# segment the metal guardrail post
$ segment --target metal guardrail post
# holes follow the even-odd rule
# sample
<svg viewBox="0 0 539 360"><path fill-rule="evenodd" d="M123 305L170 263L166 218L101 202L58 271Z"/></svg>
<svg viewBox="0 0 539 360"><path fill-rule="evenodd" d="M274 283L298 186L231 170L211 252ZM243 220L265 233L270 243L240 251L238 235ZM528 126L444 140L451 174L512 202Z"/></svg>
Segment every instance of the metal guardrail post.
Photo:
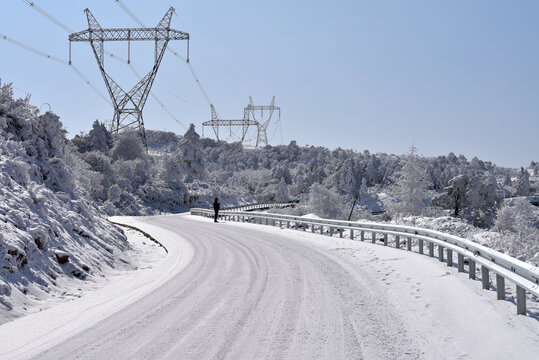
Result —
<svg viewBox="0 0 539 360"><path fill-rule="evenodd" d="M476 277L476 265L474 260L470 259L469 260L469 278L471 279L475 279Z"/></svg>
<svg viewBox="0 0 539 360"><path fill-rule="evenodd" d="M438 258L440 262L443 262L444 260L444 248L442 246L438 245Z"/></svg>
<svg viewBox="0 0 539 360"><path fill-rule="evenodd" d="M505 278L502 276L498 274L496 274L496 278L497 296L497 300L505 300Z"/></svg>
<svg viewBox="0 0 539 360"><path fill-rule="evenodd" d="M371 242L374 243L376 242L376 234L377 233L373 232L371 234Z"/></svg>
<svg viewBox="0 0 539 360"><path fill-rule="evenodd" d="M428 242L429 257L434 257L434 244L432 242Z"/></svg>
<svg viewBox="0 0 539 360"><path fill-rule="evenodd" d="M388 235L386 232L384 235L384 246L387 246L388 244Z"/></svg>
<svg viewBox="0 0 539 360"><path fill-rule="evenodd" d="M350 236L349 234L350 239L354 239L354 233L353 229L350 229Z"/></svg>
<svg viewBox="0 0 539 360"><path fill-rule="evenodd" d="M481 266L482 284L482 288L486 290L488 290L490 289L489 270L486 266L482 265Z"/></svg>
<svg viewBox="0 0 539 360"><path fill-rule="evenodd" d="M447 251L447 265L448 267L452 267L453 265L453 255L452 250L448 248L446 251Z"/></svg>
<svg viewBox="0 0 539 360"><path fill-rule="evenodd" d="M320 225L320 234L323 234L323 227L324 226Z"/></svg>
<svg viewBox="0 0 539 360"><path fill-rule="evenodd" d="M411 237L407 237L407 250L410 251L411 251L412 243L412 239Z"/></svg>
<svg viewBox="0 0 539 360"><path fill-rule="evenodd" d="M364 239L364 231L361 231L360 234L360 241L362 241L363 243Z"/></svg>
<svg viewBox="0 0 539 360"><path fill-rule="evenodd" d="M334 230L333 227L329 227L329 236L332 237L333 235Z"/></svg>
<svg viewBox="0 0 539 360"><path fill-rule="evenodd" d="M422 239L420 239L418 240L419 250L419 254L423 254L424 252L424 243Z"/></svg>
<svg viewBox="0 0 539 360"><path fill-rule="evenodd" d="M343 229L341 228L339 228L339 237L342 238L343 238Z"/></svg>
<svg viewBox="0 0 539 360"><path fill-rule="evenodd" d="M517 299L517 315L526 315L526 293L525 289L517 285L516 287Z"/></svg>
<svg viewBox="0 0 539 360"><path fill-rule="evenodd" d="M458 272L464 272L464 255L460 254L457 254L458 260Z"/></svg>
<svg viewBox="0 0 539 360"><path fill-rule="evenodd" d="M401 236L397 235L395 237L395 246L396 248L400 248L400 237Z"/></svg>

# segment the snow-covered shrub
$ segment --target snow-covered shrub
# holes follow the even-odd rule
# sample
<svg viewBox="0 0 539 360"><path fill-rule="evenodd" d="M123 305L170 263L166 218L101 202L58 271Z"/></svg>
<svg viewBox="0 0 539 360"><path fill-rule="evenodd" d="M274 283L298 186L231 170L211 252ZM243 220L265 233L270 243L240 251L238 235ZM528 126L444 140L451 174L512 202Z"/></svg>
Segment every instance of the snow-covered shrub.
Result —
<svg viewBox="0 0 539 360"><path fill-rule="evenodd" d="M135 131L127 131L120 134L117 140L112 149L112 158L115 160L133 160L146 157L146 153L142 143L138 135Z"/></svg>

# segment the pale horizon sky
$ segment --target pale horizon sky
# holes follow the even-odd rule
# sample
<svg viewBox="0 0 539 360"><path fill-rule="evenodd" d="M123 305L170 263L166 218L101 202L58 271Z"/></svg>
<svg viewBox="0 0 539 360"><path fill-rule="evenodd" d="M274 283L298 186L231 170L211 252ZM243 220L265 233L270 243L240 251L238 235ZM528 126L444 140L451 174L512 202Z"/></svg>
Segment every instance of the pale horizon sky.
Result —
<svg viewBox="0 0 539 360"><path fill-rule="evenodd" d="M402 154L413 144L423 156L445 155L452 152L510 167L528 166L531 160L539 161L539 59L538 24L539 2L533 1L395 1L281 1L265 2L201 0L193 2L155 0L150 7L144 0L124 0L125 4L149 27L155 26L171 5L178 13L172 20L171 28L191 33L190 61L222 119L240 119L251 95L257 105L267 105L274 94L282 112L283 144L296 140L298 144ZM90 128L95 119L102 121L113 118L113 107L97 95L67 66L41 57L0 39L0 78L3 83L13 81L17 97L31 92L33 105L49 104L60 117L71 137ZM144 112L145 128L184 133L191 122L201 134L201 123L210 119L209 105L197 87L185 63L166 52L152 91L182 125L167 114L153 97L149 97ZM1 0L0 33L51 55L68 60L68 33L39 14L22 0ZM74 31L88 29L83 10L88 6L102 27L139 27L113 0L34 0L36 4ZM103 94L107 93L89 43L72 43L73 63ZM153 62L153 45L132 42L132 62L139 73L145 74ZM105 64L111 76L128 90L138 80L128 66L107 57ZM127 58L127 45L106 43L105 48L119 56ZM168 46L185 55L185 42L171 41ZM271 145L282 143L276 127L270 127L270 136L275 132ZM205 128L204 134L213 136L211 128Z"/></svg>

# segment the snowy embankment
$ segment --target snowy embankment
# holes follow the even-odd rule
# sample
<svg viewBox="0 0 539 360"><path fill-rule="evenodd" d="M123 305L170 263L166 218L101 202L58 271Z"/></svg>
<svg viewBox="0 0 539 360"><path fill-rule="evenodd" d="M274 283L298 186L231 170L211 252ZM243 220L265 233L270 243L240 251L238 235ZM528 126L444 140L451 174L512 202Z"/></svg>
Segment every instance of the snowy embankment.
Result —
<svg viewBox="0 0 539 360"><path fill-rule="evenodd" d="M80 295L80 288L100 280L105 273L115 268L122 253L131 248L125 237L119 229L106 221L93 206L73 179L73 172L66 164L69 160L65 154L65 132L57 116L49 112L43 115L25 99L14 100L10 85L0 86L0 324L27 313L38 310L54 299L76 297Z"/></svg>
<svg viewBox="0 0 539 360"><path fill-rule="evenodd" d="M153 269L154 282L134 288L140 278L135 275L126 288L117 289L118 302L107 289L105 298L92 294L52 309L0 326L0 338L8 340L0 350L0 357L56 359L67 354L74 358L98 359L107 358L150 358L171 359L230 358L239 359L272 358L286 359L309 358L343 359L354 358L377 359L381 358L440 359L468 358L481 359L504 358L534 358L539 347L539 322L535 317L514 315L514 305L508 301L498 301L457 271L427 257L382 246L279 228L242 223L214 222L209 219L185 215L122 219L150 234L165 245L170 252L164 261ZM83 310L83 320L72 314ZM30 329L29 335L17 336ZM60 317L49 316L56 311Z"/></svg>
<svg viewBox="0 0 539 360"><path fill-rule="evenodd" d="M190 245L177 234L142 222L136 218L122 217L113 217L110 221L135 227L151 234L158 239L162 246L153 243L137 231L127 230L130 242L139 251L130 251L126 253L130 262L136 264L137 268L126 271L116 270L107 273L107 281L101 283L98 289L94 289L68 302L60 302L42 311L31 314L0 326L0 337L3 341L3 345L0 349L0 358L21 359L31 358L42 351L55 346L74 335L82 332L140 299L161 286L185 267L193 256ZM166 255L163 247L169 251Z"/></svg>

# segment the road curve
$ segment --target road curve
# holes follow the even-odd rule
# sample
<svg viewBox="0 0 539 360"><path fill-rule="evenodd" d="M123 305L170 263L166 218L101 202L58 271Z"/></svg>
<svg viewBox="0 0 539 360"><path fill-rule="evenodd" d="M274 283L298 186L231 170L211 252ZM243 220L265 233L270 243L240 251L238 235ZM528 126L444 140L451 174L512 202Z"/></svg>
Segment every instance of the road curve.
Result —
<svg viewBox="0 0 539 360"><path fill-rule="evenodd" d="M427 325L423 332L410 325L411 317L397 299L388 299L388 289L378 273L372 271L367 260L362 268L350 255L340 253L339 247L327 248L314 246L307 241L297 240L290 231L274 232L260 231L256 225L216 224L204 219L187 216L162 216L144 219L151 224L180 234L194 247L194 255L190 263L171 279L147 295L82 332L37 355L35 359L77 358L82 359L373 359L455 358L488 353L462 348L463 342L456 342L436 327L444 323L423 320ZM445 346L439 348L428 345L432 339Z"/></svg>

